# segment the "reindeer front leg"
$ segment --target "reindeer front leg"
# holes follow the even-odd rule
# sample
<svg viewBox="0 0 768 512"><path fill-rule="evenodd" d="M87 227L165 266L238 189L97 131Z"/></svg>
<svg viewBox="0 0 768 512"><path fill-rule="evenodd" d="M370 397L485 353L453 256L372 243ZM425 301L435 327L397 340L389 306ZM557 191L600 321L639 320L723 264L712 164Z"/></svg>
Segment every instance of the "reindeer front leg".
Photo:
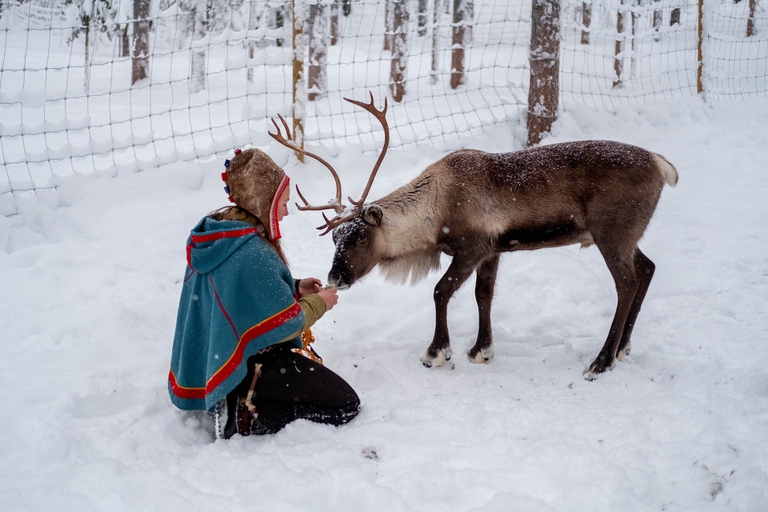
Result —
<svg viewBox="0 0 768 512"><path fill-rule="evenodd" d="M476 268L477 263L481 258L476 255L470 255L463 253L456 253L448 269L436 285L433 296L435 304L436 322L433 339L427 351L421 358L422 363L428 368L435 366L440 366L452 357L447 320L447 306L450 299Z"/></svg>

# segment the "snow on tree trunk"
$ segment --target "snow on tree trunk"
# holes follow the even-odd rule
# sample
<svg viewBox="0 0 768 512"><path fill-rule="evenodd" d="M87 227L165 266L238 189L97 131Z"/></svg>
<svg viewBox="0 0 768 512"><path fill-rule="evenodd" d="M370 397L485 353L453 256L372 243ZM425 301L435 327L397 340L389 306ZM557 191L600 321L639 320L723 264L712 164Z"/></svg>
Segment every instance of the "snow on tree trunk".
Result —
<svg viewBox="0 0 768 512"><path fill-rule="evenodd" d="M120 31L120 57L130 57L130 44L129 29L129 25L127 22Z"/></svg>
<svg viewBox="0 0 768 512"><path fill-rule="evenodd" d="M658 41L660 38L660 33L662 25L663 19L663 11L660 9L655 9L653 13L653 20L654 40ZM661 0L653 0L653 4L657 4L661 2Z"/></svg>
<svg viewBox="0 0 768 512"><path fill-rule="evenodd" d="M306 0L293 0L292 10L293 22L292 30L293 52L292 79L293 85L292 101L293 111L292 131L294 140L300 148L304 148L304 120L306 113L306 103L307 99L306 82L304 67L304 59L306 55L307 47L306 36L304 32L307 11ZM297 157L300 162L305 162L303 153L297 153Z"/></svg>
<svg viewBox="0 0 768 512"><path fill-rule="evenodd" d="M621 0L621 7L617 12L617 19L615 41L615 49L614 66L615 76L613 84L614 88L622 86L623 65L625 45L626 15L624 8L625 0Z"/></svg>
<svg viewBox="0 0 768 512"><path fill-rule="evenodd" d="M582 23L583 27L581 33L581 44L585 45L589 44L590 36L589 28L591 23L592 5L591 0L588 2L582 2Z"/></svg>
<svg viewBox="0 0 768 512"><path fill-rule="evenodd" d="M418 0L418 17L417 21L418 29L418 35L422 37L426 35L427 31L428 7L428 0Z"/></svg>
<svg viewBox="0 0 768 512"><path fill-rule="evenodd" d="M394 5L397 0L385 0L385 12L384 17L385 27L383 45L383 51L388 51L392 52L394 44L393 42L394 34Z"/></svg>
<svg viewBox="0 0 768 512"><path fill-rule="evenodd" d="M268 18L267 27L272 30L278 30L279 33L282 33L282 28L284 27L285 15L287 7L285 4L274 6L267 3L267 14ZM279 36L275 40L276 46L280 47L283 43L283 38Z"/></svg>
<svg viewBox="0 0 768 512"><path fill-rule="evenodd" d="M308 32L309 54L309 65L307 81L308 100L313 101L326 95L327 91L327 56L329 37L329 7L320 0L309 6Z"/></svg>
<svg viewBox="0 0 768 512"><path fill-rule="evenodd" d="M192 12L191 21L193 24L190 57L190 76L189 87L191 93L197 93L205 89L206 53L204 44L207 33L207 9L206 0L199 0Z"/></svg>
<svg viewBox="0 0 768 512"><path fill-rule="evenodd" d="M339 36L339 20L340 4L340 0L333 0L331 7L331 35L330 42L331 46L335 46L337 44Z"/></svg>
<svg viewBox="0 0 768 512"><path fill-rule="evenodd" d="M85 43L84 66L84 92L87 96L89 92L90 79L91 65L90 67L91 47L90 37L91 35L91 17L88 17L84 23Z"/></svg>
<svg viewBox="0 0 768 512"><path fill-rule="evenodd" d="M247 68L246 75L247 81L252 83L254 80L254 68L251 64L252 60L255 56L257 45L257 41L253 34L259 27L259 23L260 17L255 3L251 2L249 5L249 10L248 23L247 27L249 32L247 39L247 54L250 61Z"/></svg>
<svg viewBox="0 0 768 512"><path fill-rule="evenodd" d="M401 102L405 94L405 85L408 55L407 54L408 11L407 2L403 1L396 1L392 7L393 29L391 66L390 75L390 88L394 101Z"/></svg>
<svg viewBox="0 0 768 512"><path fill-rule="evenodd" d="M439 27L438 20L439 22L441 0L434 0L433 16L432 39L431 77L431 83L436 84L439 78Z"/></svg>
<svg viewBox="0 0 768 512"><path fill-rule="evenodd" d="M139 81L149 78L149 55L150 51L149 42L149 34L150 24L149 20L150 10L150 0L134 0L133 7L134 11L133 34L133 49L132 66L131 85L135 84Z"/></svg>
<svg viewBox="0 0 768 512"><path fill-rule="evenodd" d="M454 0L454 6L452 29L452 51L451 74L450 84L452 89L456 89L460 85L464 83L465 60L465 49L472 39L472 22L474 11L474 4L472 0Z"/></svg>
<svg viewBox="0 0 768 512"><path fill-rule="evenodd" d="M528 100L527 125L528 131L527 145L532 146L539 143L544 133L549 132L553 123L556 118L559 105L559 60L560 22L560 7L559 0L533 0L531 38L529 59L530 67L530 84Z"/></svg>
<svg viewBox="0 0 768 512"><path fill-rule="evenodd" d="M755 26L756 4L756 0L749 0L749 16L747 22L747 26L746 33L747 37L752 37L755 33Z"/></svg>

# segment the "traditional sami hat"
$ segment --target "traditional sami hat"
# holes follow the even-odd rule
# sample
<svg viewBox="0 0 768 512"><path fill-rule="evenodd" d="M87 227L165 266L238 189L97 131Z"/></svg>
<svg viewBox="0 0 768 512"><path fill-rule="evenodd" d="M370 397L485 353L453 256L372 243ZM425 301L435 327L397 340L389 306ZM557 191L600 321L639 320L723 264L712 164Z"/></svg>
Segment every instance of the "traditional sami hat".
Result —
<svg viewBox="0 0 768 512"><path fill-rule="evenodd" d="M222 174L222 178L227 184L226 190L229 194L230 200L240 207L257 217L263 224L270 240L276 240L281 237L278 221L279 198L289 185L290 180L283 170L265 153L257 149L253 148L242 151L238 149L232 159L225 162L226 171Z"/></svg>

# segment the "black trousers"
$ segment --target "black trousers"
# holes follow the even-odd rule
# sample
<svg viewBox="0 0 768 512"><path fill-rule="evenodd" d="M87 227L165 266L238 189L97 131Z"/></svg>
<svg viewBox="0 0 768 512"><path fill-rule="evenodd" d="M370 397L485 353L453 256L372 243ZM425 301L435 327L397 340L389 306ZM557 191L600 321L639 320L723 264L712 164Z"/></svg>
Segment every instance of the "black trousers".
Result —
<svg viewBox="0 0 768 512"><path fill-rule="evenodd" d="M256 434L269 434L277 432L289 423L297 419L305 419L315 422L340 426L350 421L359 413L360 403L359 397L347 382L326 367L304 356L294 353L288 343L283 343L264 352L258 353L248 359L248 374L241 384L227 396L228 421L223 435L228 438L237 431L243 435ZM247 395L253 379L256 364L261 365L260 372L255 384L252 402L256 409L256 414L244 420L244 405L242 401ZM238 428L237 421L238 414L240 419Z"/></svg>

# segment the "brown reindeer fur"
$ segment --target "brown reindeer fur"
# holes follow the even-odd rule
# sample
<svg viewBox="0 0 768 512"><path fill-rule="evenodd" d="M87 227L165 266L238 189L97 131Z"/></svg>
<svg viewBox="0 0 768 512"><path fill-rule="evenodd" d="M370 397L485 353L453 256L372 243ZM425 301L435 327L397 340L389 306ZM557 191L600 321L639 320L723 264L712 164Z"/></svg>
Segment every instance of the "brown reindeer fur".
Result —
<svg viewBox="0 0 768 512"><path fill-rule="evenodd" d="M476 295L480 318L477 342L467 354L472 362L484 362L493 357L490 310L500 253L577 244L598 246L615 281L618 295L617 311L604 346L584 375L591 379L608 369L628 352L631 332L654 270L654 264L636 247L652 216L665 183L675 186L678 172L665 158L638 147L612 141L582 141L544 146L512 153L493 154L475 150L459 150L432 164L414 180L390 194L365 206L361 215L334 229L335 255L328 283L347 288L379 264L385 276L398 282L417 281L439 266L440 252L453 256L452 263L435 288L436 326L433 340L422 360L426 366L441 365L451 354L447 322L447 301L472 272L477 272Z"/></svg>

